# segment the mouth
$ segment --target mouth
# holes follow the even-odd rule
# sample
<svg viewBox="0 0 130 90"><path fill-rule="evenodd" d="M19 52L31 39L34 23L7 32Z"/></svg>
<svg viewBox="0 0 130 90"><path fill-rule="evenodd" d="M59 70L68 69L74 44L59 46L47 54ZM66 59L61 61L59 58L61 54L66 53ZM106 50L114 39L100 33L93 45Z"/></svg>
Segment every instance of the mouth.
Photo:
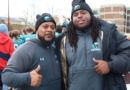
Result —
<svg viewBox="0 0 130 90"><path fill-rule="evenodd" d="M83 24L84 22L84 20L79 20L78 22L79 24Z"/></svg>
<svg viewBox="0 0 130 90"><path fill-rule="evenodd" d="M53 37L53 35L49 33L49 34L44 35L47 36L49 38Z"/></svg>

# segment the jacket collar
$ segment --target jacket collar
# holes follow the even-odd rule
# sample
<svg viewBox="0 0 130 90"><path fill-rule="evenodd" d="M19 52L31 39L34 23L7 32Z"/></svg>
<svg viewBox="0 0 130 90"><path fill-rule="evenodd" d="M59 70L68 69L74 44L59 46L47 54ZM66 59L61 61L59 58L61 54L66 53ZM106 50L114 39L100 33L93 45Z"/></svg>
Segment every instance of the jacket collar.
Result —
<svg viewBox="0 0 130 90"><path fill-rule="evenodd" d="M31 38L33 39L27 40L35 43L36 43L41 46L45 48L47 48L47 45L45 43L41 42L35 38ZM51 46L50 44L49 49Z"/></svg>
<svg viewBox="0 0 130 90"><path fill-rule="evenodd" d="M91 35L91 27L90 29L86 29L85 32L79 31L81 30L76 30L76 34L81 35L83 35L85 33L89 35L90 33Z"/></svg>

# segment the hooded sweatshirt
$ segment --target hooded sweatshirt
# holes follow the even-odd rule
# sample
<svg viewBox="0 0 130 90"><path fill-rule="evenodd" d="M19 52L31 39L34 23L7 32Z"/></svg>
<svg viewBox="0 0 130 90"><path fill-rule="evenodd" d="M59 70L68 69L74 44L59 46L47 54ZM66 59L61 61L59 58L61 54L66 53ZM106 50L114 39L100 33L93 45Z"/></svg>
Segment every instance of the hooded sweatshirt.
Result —
<svg viewBox="0 0 130 90"><path fill-rule="evenodd" d="M4 33L0 33L0 70L2 70L6 67L7 63L7 62L13 53L14 51L14 46L13 41L9 38L7 34Z"/></svg>
<svg viewBox="0 0 130 90"><path fill-rule="evenodd" d="M2 82L8 86L13 87L17 90L61 90L61 77L60 64L55 53L55 49L52 45L48 47L46 45L35 38L33 39L31 39L26 42L18 47L15 51L14 53L9 60L9 61L5 69L3 70L2 75ZM43 76L42 81L39 87L31 87L31 79L30 72L35 69L36 69L38 65L40 65L40 69L37 73Z"/></svg>
<svg viewBox="0 0 130 90"><path fill-rule="evenodd" d="M95 42L93 43L91 35L91 29L87 29L89 30L85 30L85 32L80 31L76 30L76 34L78 35L78 40L77 45L78 47L75 53L74 48L75 47L71 47L67 38L66 47L66 52L67 60L69 65L68 78L68 89L66 90L104 90L102 89L103 81L103 77L96 72L94 68L94 67L98 64L94 62L93 59L94 58L98 60L103 60L101 45L101 41L99 37L97 38L97 42ZM100 37L100 32L99 35Z"/></svg>

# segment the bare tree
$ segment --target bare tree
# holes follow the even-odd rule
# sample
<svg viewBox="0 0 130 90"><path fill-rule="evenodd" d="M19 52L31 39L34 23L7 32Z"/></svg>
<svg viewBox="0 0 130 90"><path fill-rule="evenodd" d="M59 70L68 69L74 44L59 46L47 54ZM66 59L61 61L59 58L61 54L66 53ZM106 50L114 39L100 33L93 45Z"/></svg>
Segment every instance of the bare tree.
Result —
<svg viewBox="0 0 130 90"><path fill-rule="evenodd" d="M58 15L59 15L61 11L62 10L57 8L56 10L53 5L49 7L46 1L46 4L48 9L49 15L50 13L55 20L57 24L60 24L59 20L60 22Z"/></svg>
<svg viewBox="0 0 130 90"><path fill-rule="evenodd" d="M23 12L24 18L23 18L25 22L26 27L28 24L29 12L29 10L27 9L25 10L23 10Z"/></svg>
<svg viewBox="0 0 130 90"><path fill-rule="evenodd" d="M29 17L30 17L30 22L33 27L36 21L36 13L39 13L39 8L36 6L35 1L36 0L32 0L31 9L32 11Z"/></svg>

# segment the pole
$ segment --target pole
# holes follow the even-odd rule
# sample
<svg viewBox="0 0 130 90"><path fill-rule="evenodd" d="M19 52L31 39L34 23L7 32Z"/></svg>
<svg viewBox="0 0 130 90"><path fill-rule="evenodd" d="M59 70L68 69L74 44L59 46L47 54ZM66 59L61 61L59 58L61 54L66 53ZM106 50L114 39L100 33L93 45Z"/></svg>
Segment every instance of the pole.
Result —
<svg viewBox="0 0 130 90"><path fill-rule="evenodd" d="M10 21L9 10L9 0L8 1L8 31L10 31Z"/></svg>

